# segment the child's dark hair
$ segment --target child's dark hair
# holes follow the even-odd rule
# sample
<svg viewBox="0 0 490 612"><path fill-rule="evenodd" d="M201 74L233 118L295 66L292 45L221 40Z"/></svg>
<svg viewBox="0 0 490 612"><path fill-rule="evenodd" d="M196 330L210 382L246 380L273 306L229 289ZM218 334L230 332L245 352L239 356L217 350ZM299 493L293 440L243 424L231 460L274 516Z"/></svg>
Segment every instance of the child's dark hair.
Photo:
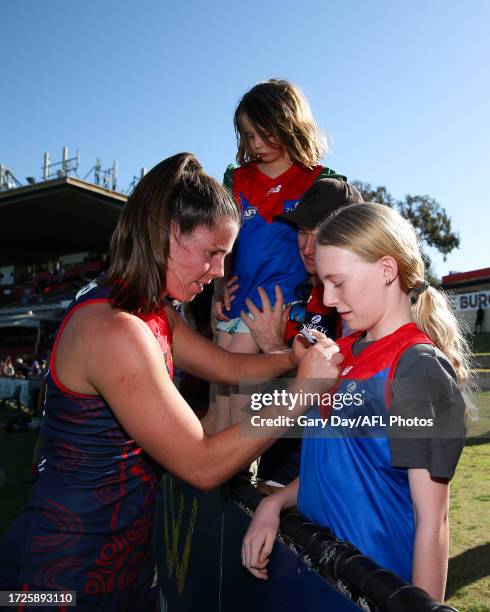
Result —
<svg viewBox="0 0 490 612"><path fill-rule="evenodd" d="M285 80L271 79L256 85L244 95L237 107L234 117L234 124L238 146L237 160L238 164L243 165L256 159L248 145L248 141L241 125L241 119L244 114L266 142L272 137L279 145L285 148L293 162L307 168L312 168L317 165L325 153L327 148L324 135L314 121L309 104L303 93L294 85Z"/></svg>

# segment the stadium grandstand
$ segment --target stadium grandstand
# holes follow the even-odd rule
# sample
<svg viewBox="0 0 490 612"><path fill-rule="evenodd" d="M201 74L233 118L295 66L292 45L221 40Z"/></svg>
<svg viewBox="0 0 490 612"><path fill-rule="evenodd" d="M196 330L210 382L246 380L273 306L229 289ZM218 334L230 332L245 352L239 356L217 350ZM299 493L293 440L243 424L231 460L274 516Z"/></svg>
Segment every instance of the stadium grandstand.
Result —
<svg viewBox="0 0 490 612"><path fill-rule="evenodd" d="M4 182L0 194L0 226L4 229L0 246L0 357L25 355L42 356L49 349L64 309L76 289L97 276L104 268L111 234L127 196L104 185L96 184L67 175L60 171L57 176L40 182L27 179L30 184L23 186L17 181Z"/></svg>

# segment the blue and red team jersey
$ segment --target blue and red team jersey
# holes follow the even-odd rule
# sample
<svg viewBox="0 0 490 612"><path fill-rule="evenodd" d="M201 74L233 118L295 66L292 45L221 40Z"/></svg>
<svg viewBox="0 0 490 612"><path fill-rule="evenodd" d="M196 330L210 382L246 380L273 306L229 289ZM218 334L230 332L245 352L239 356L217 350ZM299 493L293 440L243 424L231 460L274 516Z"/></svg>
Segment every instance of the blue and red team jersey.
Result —
<svg viewBox="0 0 490 612"><path fill-rule="evenodd" d="M38 480L33 487L31 498L0 542L0 583L23 586L32 590L77 590L77 596L102 596L122 592L137 582L152 581L155 566L151 543L156 490L161 476L161 469L123 429L102 396L80 394L65 388L56 376L56 349L63 330L73 313L89 304L110 302L111 286L99 286L94 282L81 290L69 307L56 338L46 379L47 387ZM160 314L141 315L159 343L171 377L173 373L171 353L171 330L163 308ZM144 406L134 405L135 410L144 410ZM105 609L118 608L108 604Z"/></svg>
<svg viewBox="0 0 490 612"><path fill-rule="evenodd" d="M274 285L280 284L286 303L295 301L295 288L306 279L306 272L298 251L297 238L297 230L287 223L273 220L274 216L294 209L303 195L318 178L346 178L325 167L317 166L311 170L295 165L279 176L272 179L259 170L255 161L238 168L229 165L224 178L224 185L233 191L234 197L240 206L242 214L242 225L234 247L232 273L239 276L239 287L227 315L231 318L239 317L242 310L247 311L245 299L250 298L258 307L262 303L256 287L263 286L271 302L275 302Z"/></svg>
<svg viewBox="0 0 490 612"><path fill-rule="evenodd" d="M342 335L342 325L341 319L337 312L336 308L325 306L323 302L323 293L324 289L323 284L312 286L303 311L303 309L299 310L299 316L295 318L296 307L291 311L289 319L286 324L285 335L285 341L290 347L303 324L309 330L316 330L335 340Z"/></svg>
<svg viewBox="0 0 490 612"><path fill-rule="evenodd" d="M325 429L304 427L297 509L311 521L323 527L329 527L338 538L349 541L379 564L397 574L406 581L411 581L413 549L415 531L413 510L408 481L408 470L392 467L389 436L385 427L378 427L371 418L372 427L366 424L358 429L331 426L330 419ZM384 417L385 425L389 420L390 384L397 364L402 354L411 346L432 343L413 323L403 326L393 333L369 345L356 358L352 352L352 346L362 333L352 334L337 341L344 358L340 382L329 394L343 394L344 401L335 408L335 404L322 401L322 406L312 409L307 415L313 418L336 415L342 418L352 418L360 415ZM345 401L348 397L356 394L363 399Z"/></svg>

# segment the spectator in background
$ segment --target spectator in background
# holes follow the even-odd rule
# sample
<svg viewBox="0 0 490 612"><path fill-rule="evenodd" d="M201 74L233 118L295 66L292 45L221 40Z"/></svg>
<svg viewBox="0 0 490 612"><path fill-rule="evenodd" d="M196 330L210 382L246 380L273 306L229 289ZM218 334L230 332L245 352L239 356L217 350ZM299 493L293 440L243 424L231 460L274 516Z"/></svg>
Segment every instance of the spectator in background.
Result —
<svg viewBox="0 0 490 612"><path fill-rule="evenodd" d="M475 335L481 333L482 333L482 327L485 313L481 305L480 305L477 311L475 325Z"/></svg>
<svg viewBox="0 0 490 612"><path fill-rule="evenodd" d="M24 359L20 357L18 357L15 361L15 374L14 374L16 378L27 378L29 374L29 370L28 366L24 363Z"/></svg>
<svg viewBox="0 0 490 612"><path fill-rule="evenodd" d="M7 356L4 362L3 363L2 371L2 375L8 377L13 377L15 374L15 369L12 360L10 356Z"/></svg>
<svg viewBox="0 0 490 612"><path fill-rule="evenodd" d="M40 377L42 372L42 368L40 363L38 360L34 359L31 364L29 371L29 377Z"/></svg>

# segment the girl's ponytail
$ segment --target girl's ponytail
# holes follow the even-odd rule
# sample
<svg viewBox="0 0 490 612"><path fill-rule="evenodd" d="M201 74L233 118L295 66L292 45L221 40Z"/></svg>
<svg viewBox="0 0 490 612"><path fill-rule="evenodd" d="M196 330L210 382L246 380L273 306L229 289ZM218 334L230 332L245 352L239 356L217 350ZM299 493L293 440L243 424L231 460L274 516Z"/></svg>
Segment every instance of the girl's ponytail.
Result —
<svg viewBox="0 0 490 612"><path fill-rule="evenodd" d="M477 416L477 409L470 396L478 389L471 368L471 350L468 342L463 333L466 323L455 315L453 307L445 293L430 286L417 296L417 288L409 293L412 304L412 317L418 328L432 340L435 346L445 354L455 371L458 383L465 396L467 409L467 416L471 421Z"/></svg>

